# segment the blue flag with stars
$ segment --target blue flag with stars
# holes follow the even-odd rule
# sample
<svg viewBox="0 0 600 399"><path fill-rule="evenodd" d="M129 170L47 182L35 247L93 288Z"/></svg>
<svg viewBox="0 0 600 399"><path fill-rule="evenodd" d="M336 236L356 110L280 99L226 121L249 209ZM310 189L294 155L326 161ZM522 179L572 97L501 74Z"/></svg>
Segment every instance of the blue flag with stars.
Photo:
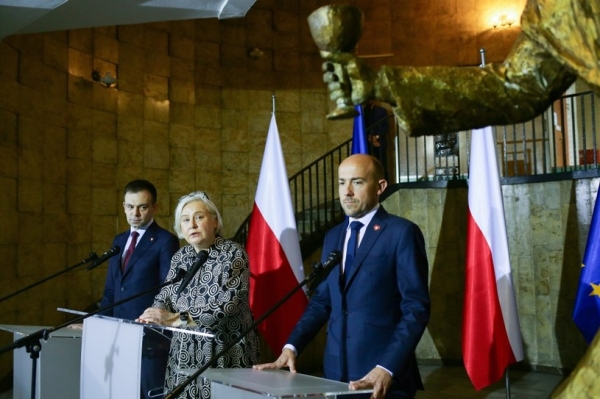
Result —
<svg viewBox="0 0 600 399"><path fill-rule="evenodd" d="M573 313L573 320L582 333L588 344L593 340L600 326L600 205L600 196L597 195L593 213L580 275L579 283Z"/></svg>
<svg viewBox="0 0 600 399"><path fill-rule="evenodd" d="M364 122L363 109L361 105L356 105L355 109L359 114L354 118L353 133L351 155L358 154L368 154L369 152L365 130Z"/></svg>

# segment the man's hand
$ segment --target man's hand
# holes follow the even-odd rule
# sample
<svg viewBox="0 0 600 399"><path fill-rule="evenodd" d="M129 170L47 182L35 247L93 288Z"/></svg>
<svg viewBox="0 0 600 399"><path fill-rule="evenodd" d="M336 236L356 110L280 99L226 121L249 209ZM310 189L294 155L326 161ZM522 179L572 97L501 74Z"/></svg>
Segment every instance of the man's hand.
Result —
<svg viewBox="0 0 600 399"><path fill-rule="evenodd" d="M350 390L373 389L371 399L384 399L387 392L393 381L389 372L380 367L375 367L364 377L358 381L350 381Z"/></svg>
<svg viewBox="0 0 600 399"><path fill-rule="evenodd" d="M83 330L83 323L75 323L67 326L67 328L77 330Z"/></svg>
<svg viewBox="0 0 600 399"><path fill-rule="evenodd" d="M275 362L271 363L267 363L253 366L253 369L261 370L268 369L280 369L285 367L289 368L290 372L296 372L295 364L296 356L292 350L288 348L284 348L280 356Z"/></svg>

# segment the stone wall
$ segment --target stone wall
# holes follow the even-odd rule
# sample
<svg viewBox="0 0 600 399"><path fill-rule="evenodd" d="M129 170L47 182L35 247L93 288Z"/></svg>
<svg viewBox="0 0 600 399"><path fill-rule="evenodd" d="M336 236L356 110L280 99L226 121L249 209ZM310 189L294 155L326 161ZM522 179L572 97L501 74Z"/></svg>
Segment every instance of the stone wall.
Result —
<svg viewBox="0 0 600 399"><path fill-rule="evenodd" d="M549 370L572 369L585 351L587 345L571 318L576 290L591 217L600 179L592 179L512 185L502 186L505 209L513 282L515 287L525 353L525 363ZM467 188L452 188L448 189L428 189L400 190L383 203L387 210L416 222L424 232L430 265L430 289L432 300L432 317L426 333L418 348L418 359L461 360L461 333L466 237Z"/></svg>
<svg viewBox="0 0 600 399"><path fill-rule="evenodd" d="M0 43L0 217L0 256L2 268L0 295L6 295L83 260L93 251L101 254L109 248L115 234L128 228L122 209L123 185L135 178L148 178L157 186L160 209L156 219L164 227L171 228L173 211L178 197L194 190L206 190L221 210L224 220L224 235L231 236L251 211L275 94L278 127L289 174L294 173L329 149L349 138L352 121L330 122L325 118L329 105L320 70L320 59L298 7L287 10L255 7L246 18L226 21L204 20L87 29L8 37ZM106 268L100 267L90 272L77 270L3 302L0 324L58 325L67 318L55 308L86 309L102 296ZM106 88L91 80L92 70L117 76L117 88ZM0 358L0 376L4 376L11 365L10 353ZM248 51L258 45L265 54L257 60L248 56ZM0 344L11 342L10 334L0 334Z"/></svg>

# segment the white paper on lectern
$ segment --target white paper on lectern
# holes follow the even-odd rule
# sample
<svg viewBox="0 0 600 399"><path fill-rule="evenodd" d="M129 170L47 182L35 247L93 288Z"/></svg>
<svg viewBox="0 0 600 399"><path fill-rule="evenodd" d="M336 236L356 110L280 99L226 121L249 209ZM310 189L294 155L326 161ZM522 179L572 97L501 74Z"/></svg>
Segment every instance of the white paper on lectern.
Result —
<svg viewBox="0 0 600 399"><path fill-rule="evenodd" d="M140 392L142 339L143 339L143 326L137 324L122 322L116 319L96 317L91 317L84 320L80 382L81 390L81 399L106 399L139 398Z"/></svg>

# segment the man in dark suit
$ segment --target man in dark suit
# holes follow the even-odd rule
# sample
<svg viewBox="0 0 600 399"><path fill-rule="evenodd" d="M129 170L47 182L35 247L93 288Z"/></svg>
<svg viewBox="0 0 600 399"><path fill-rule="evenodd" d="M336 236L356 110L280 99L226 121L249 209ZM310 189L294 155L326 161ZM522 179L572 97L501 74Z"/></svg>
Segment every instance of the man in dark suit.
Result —
<svg viewBox="0 0 600 399"><path fill-rule="evenodd" d="M315 336L324 323L328 323L324 360L324 377L349 383L351 389L373 389L372 399L414 398L417 389L423 389L415 355L415 349L424 332L430 313L430 303L428 287L428 265L422 233L415 224L403 218L388 214L379 203L379 196L387 186L381 163L370 155L357 154L347 158L339 165L339 193L341 205L348 217L346 221L329 231L324 240L322 262L333 250L343 251L343 260L316 289L305 312L297 324L279 358L273 363L254 366L259 369L288 367L295 372L295 358Z"/></svg>
<svg viewBox="0 0 600 399"><path fill-rule="evenodd" d="M126 185L123 204L128 223L132 228L114 237L113 246L121 247L121 256L110 258L104 292L101 304L102 308L160 285L165 281L173 254L179 249L179 241L175 235L160 227L153 218L158 208L156 187L147 180L133 180ZM168 346L167 341L164 352L160 350L161 336L147 328L143 344L142 371L142 398L146 397L149 390L162 387L164 383ZM109 316L123 319L134 320L152 305L155 295L160 291L157 289L102 313Z"/></svg>

